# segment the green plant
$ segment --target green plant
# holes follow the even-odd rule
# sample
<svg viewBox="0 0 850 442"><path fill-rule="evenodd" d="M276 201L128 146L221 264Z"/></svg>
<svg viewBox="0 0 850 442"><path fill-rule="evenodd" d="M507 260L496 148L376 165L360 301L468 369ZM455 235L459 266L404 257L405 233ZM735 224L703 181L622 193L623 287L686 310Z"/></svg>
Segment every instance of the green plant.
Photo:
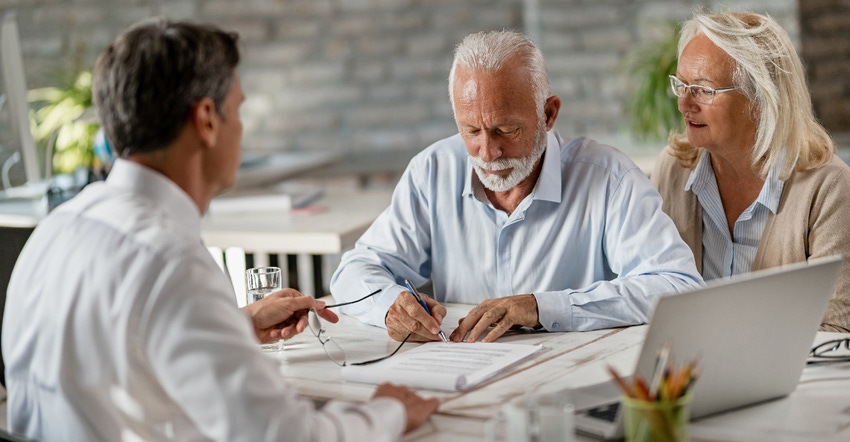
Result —
<svg viewBox="0 0 850 442"><path fill-rule="evenodd" d="M68 87L48 87L30 90L27 99L37 107L31 114L33 133L36 143L50 155L50 146L52 142L52 165L54 173L69 174L81 167L90 168L94 161L94 137L99 127L95 119L88 116L86 111L92 107L91 87L92 83L92 72L84 71L79 73Z"/></svg>
<svg viewBox="0 0 850 442"><path fill-rule="evenodd" d="M674 21L659 22L659 37L638 46L626 56L624 64L628 88L631 92L628 96L625 110L629 120L629 131L638 139L644 141L664 140L671 131L679 131L683 129L683 120L677 108L677 98L670 92L669 75L674 75L677 67L677 50L679 27Z"/></svg>

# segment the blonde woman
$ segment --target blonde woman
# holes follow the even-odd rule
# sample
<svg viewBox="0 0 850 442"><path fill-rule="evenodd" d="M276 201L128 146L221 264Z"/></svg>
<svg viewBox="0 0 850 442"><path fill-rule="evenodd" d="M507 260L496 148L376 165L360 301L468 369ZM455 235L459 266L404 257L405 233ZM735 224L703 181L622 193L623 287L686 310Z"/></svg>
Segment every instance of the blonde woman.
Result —
<svg viewBox="0 0 850 442"><path fill-rule="evenodd" d="M678 97L678 107L687 125L684 133L671 135L651 177L664 199L663 210L672 217L683 239L692 248L700 273L708 280L835 254L850 256L850 169L834 154L835 148L824 128L815 120L801 62L786 32L771 17L745 12L731 12L712 15L697 14L682 26L676 75L670 78L672 90ZM845 264L820 329L832 331L850 332L850 262Z"/></svg>

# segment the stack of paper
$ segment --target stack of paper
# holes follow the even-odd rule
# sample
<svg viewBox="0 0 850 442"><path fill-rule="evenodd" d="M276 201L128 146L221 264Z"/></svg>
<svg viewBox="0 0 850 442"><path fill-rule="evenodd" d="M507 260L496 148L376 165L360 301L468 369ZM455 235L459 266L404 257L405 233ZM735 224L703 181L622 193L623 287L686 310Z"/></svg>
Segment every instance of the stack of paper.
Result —
<svg viewBox="0 0 850 442"><path fill-rule="evenodd" d="M324 192L322 186L300 184L296 182L286 182L275 186L255 190L248 192L230 192L215 198L210 202L209 212L213 214L256 212L278 212L308 206L323 196Z"/></svg>
<svg viewBox="0 0 850 442"><path fill-rule="evenodd" d="M343 379L347 381L377 384L388 382L405 385L414 388L449 391L462 391L475 386L507 370L540 351L544 347L537 345L502 343L451 343L431 342L371 365L343 367L341 373Z"/></svg>

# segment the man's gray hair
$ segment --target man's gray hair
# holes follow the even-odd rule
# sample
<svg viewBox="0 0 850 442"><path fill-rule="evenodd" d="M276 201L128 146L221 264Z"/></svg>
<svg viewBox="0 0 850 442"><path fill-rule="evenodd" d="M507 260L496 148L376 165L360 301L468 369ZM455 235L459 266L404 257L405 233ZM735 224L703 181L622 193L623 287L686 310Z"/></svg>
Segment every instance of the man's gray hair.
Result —
<svg viewBox="0 0 850 442"><path fill-rule="evenodd" d="M751 115L758 119L756 139L753 149L753 165L759 168L761 176L766 176L771 167L782 161L779 175L781 179L786 179L796 167L801 170L816 166L827 161L834 150L834 146L825 130L815 119L802 63L787 33L771 17L747 12L728 12L712 15L698 14L684 23L678 48L680 57L684 48L694 37L703 34L735 61L733 81L752 104Z"/></svg>
<svg viewBox="0 0 850 442"><path fill-rule="evenodd" d="M454 111L455 104L453 92L456 72L458 68L462 68L485 73L494 73L499 71L510 61L518 59L522 68L527 72L539 118L543 118L544 105L551 92L545 61L541 52L532 40L527 35L510 30L486 31L471 34L465 37L455 49L453 62L449 76L449 94Z"/></svg>

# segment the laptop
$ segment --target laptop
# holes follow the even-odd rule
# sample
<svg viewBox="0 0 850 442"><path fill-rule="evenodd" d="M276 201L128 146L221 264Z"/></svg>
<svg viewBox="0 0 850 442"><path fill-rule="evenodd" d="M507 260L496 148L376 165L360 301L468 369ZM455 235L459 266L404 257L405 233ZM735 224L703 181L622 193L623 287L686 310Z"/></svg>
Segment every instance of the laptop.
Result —
<svg viewBox="0 0 850 442"><path fill-rule="evenodd" d="M655 307L639 357L635 371L647 380L651 378L658 350L668 342L671 346L671 355L678 365L699 357L700 376L694 384L691 411L692 419L788 395L796 388L810 349L832 294L843 259L835 256L769 269L709 282L704 288L677 295L662 297ZM570 390L575 406L575 427L581 433L604 439L622 438L624 433L623 415L619 406L620 391L611 380L601 383Z"/></svg>

